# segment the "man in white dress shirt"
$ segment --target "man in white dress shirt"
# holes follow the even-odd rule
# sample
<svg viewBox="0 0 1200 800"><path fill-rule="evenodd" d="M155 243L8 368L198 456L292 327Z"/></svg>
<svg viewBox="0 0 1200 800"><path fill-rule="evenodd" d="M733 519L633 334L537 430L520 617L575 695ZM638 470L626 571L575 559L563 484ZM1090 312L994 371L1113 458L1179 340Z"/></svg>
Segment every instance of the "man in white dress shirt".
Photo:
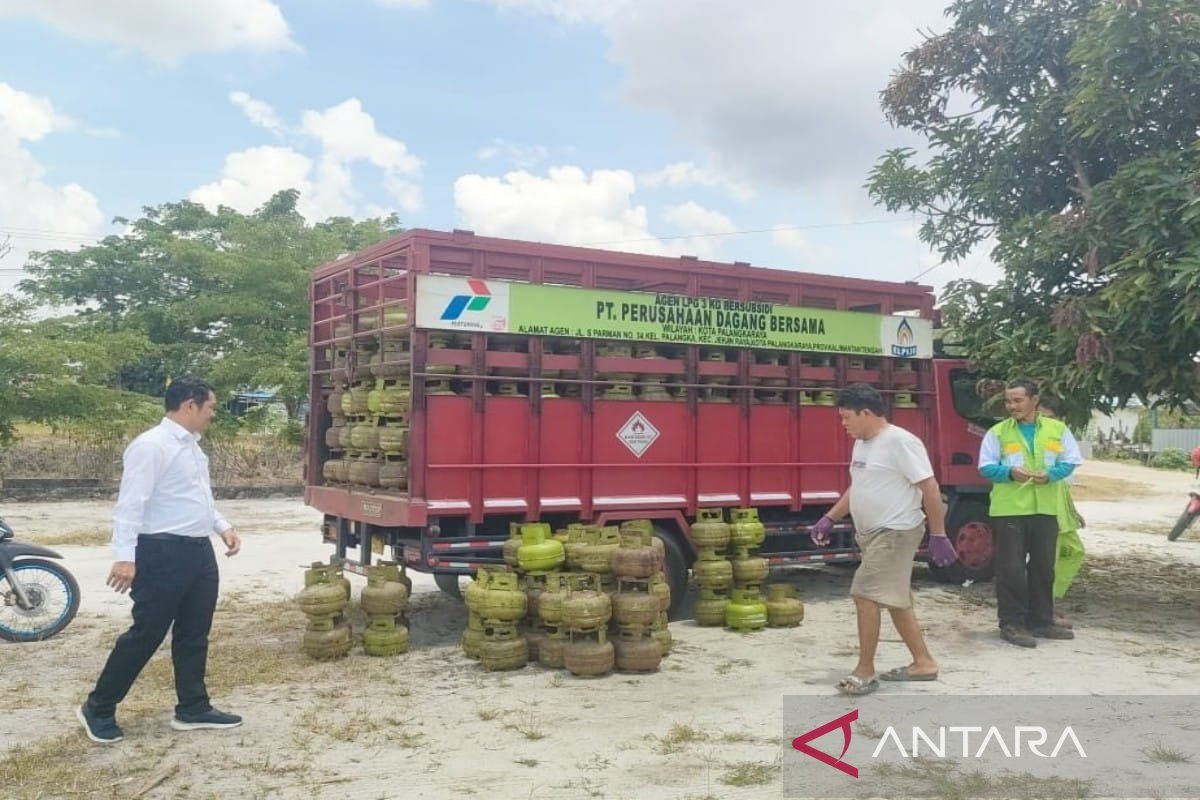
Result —
<svg viewBox="0 0 1200 800"><path fill-rule="evenodd" d="M178 704L171 725L178 730L237 727L242 718L213 709L205 685L209 633L218 594L218 568L209 536L216 534L225 542L227 557L239 553L241 538L215 507L210 484L208 459L197 444L215 412L215 394L209 384L188 377L172 382L165 394L166 415L159 425L139 435L125 451L123 473L114 519L113 549L115 560L106 583L119 593L131 592L133 626L118 638L94 689L76 713L92 741L107 744L123 740L123 733L115 721L115 710L171 628L173 665Z"/></svg>

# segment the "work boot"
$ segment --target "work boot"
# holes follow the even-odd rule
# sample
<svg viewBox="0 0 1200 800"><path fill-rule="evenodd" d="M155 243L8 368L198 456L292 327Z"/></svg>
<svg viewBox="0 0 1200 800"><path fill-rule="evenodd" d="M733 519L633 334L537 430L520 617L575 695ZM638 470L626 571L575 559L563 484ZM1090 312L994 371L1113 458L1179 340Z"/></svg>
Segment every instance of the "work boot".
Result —
<svg viewBox="0 0 1200 800"><path fill-rule="evenodd" d="M1032 648L1037 646L1037 641L1028 631L1013 625L1001 626L1001 635L1008 642L1018 646Z"/></svg>
<svg viewBox="0 0 1200 800"><path fill-rule="evenodd" d="M1053 625L1056 627L1063 628L1069 630L1073 630L1073 624L1064 616L1057 612L1055 612L1053 618Z"/></svg>
<svg viewBox="0 0 1200 800"><path fill-rule="evenodd" d="M1074 639L1074 635L1073 630L1055 625L1051 625L1033 629L1032 633L1035 636L1041 638L1063 640L1069 640Z"/></svg>

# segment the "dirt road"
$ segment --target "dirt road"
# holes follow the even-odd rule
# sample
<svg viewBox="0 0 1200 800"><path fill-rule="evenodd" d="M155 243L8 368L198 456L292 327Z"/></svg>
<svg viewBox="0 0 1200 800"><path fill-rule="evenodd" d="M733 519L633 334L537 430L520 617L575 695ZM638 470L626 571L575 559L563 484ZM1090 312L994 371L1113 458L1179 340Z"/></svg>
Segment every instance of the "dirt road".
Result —
<svg viewBox="0 0 1200 800"><path fill-rule="evenodd" d="M287 600L299 588L301 564L329 555L316 536L317 515L294 500L222 502L222 510L246 535L244 555L221 561L224 599L215 625L209 684L217 704L247 716L244 728L220 734L178 734L167 727L173 702L168 652L160 652L119 712L128 740L112 748L87 743L72 715L128 618L129 601L103 588L110 555L101 543L60 546L84 590L79 620L52 642L0 646L0 753L0 783L12 797L142 797L427 798L487 797L586 798L757 798L777 795L784 694L825 694L852 665L856 651L848 569L796 569L773 576L797 584L808 608L803 627L742 636L681 621L671 625L677 646L658 674L585 680L532 666L515 673L489 674L461 655L456 642L466 617L462 605L439 594L428 577L416 575L410 652L395 659L371 659L358 652L338 664L312 664L298 652L302 619ZM1083 533L1089 561L1062 608L1077 624L1074 642L1044 642L1035 650L1016 649L997 638L991 586L949 587L933 583L922 566L915 571L918 612L943 673L940 681L909 689L932 694L1003 693L1195 694L1200 685L1200 530L1169 544L1164 535L1184 504L1189 476L1118 464L1089 463L1081 473L1078 506L1090 524ZM0 512L23 535L36 540L98 542L104 539L110 503L6 504ZM885 622L879 668L906 663L904 647Z"/></svg>

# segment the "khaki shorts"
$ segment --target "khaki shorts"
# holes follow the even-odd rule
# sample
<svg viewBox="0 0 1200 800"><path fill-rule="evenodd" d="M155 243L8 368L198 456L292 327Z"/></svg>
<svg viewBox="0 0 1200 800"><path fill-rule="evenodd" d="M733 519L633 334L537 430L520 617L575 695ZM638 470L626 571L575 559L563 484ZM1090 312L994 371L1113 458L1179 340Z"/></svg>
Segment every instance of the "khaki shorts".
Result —
<svg viewBox="0 0 1200 800"><path fill-rule="evenodd" d="M909 530L889 530L861 531L856 533L856 541L862 553L862 560L854 575L850 592L852 596L867 599L885 607L903 609L912 607L911 578L915 554L924 536L926 529L923 525Z"/></svg>

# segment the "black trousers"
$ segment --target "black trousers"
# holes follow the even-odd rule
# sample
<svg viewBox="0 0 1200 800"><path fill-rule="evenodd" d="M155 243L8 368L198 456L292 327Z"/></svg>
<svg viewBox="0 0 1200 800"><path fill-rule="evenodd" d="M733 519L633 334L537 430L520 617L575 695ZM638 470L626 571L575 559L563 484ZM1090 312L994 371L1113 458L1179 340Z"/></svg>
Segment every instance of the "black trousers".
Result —
<svg viewBox="0 0 1200 800"><path fill-rule="evenodd" d="M117 705L125 698L137 677L165 638L168 629L172 630L171 649L177 699L176 714L183 715L203 713L211 709L205 683L209 633L218 594L219 575L213 548L208 538L160 535L139 537L135 559L136 574L131 588L133 626L119 637L88 700L91 710L100 717L113 717Z"/></svg>
<svg viewBox="0 0 1200 800"><path fill-rule="evenodd" d="M1024 516L1000 516L992 518L995 535L995 592L997 598L999 625L1023 628L1038 628L1051 625L1053 618L1053 589L1058 530L1056 517L1049 515L1028 515Z"/></svg>

